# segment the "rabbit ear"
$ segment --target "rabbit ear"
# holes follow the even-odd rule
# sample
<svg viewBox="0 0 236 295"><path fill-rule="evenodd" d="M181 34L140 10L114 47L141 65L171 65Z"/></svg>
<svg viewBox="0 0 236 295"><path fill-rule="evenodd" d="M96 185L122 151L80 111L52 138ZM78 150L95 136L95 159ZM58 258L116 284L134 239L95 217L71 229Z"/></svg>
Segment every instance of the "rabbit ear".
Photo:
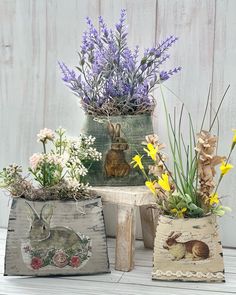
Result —
<svg viewBox="0 0 236 295"><path fill-rule="evenodd" d="M115 133L114 126L113 124L109 122L108 125L107 129L108 128L109 135L110 133L111 138L114 138L115 137Z"/></svg>
<svg viewBox="0 0 236 295"><path fill-rule="evenodd" d="M176 234L171 238L175 239L179 238L182 234L183 233L178 233Z"/></svg>
<svg viewBox="0 0 236 295"><path fill-rule="evenodd" d="M115 127L115 133L116 137L120 137L121 126L118 122Z"/></svg>
<svg viewBox="0 0 236 295"><path fill-rule="evenodd" d="M174 232L173 230L169 235L168 237L171 238L169 237L173 237L171 236L175 233Z"/></svg>
<svg viewBox="0 0 236 295"><path fill-rule="evenodd" d="M50 223L51 218L53 213L53 209L51 204L46 204L42 207L40 215L40 218L45 220L48 223Z"/></svg>
<svg viewBox="0 0 236 295"><path fill-rule="evenodd" d="M39 219L39 217L35 209L27 202L25 202L27 205L28 210L26 211L28 211L27 214L28 219L32 222L33 221L36 219Z"/></svg>

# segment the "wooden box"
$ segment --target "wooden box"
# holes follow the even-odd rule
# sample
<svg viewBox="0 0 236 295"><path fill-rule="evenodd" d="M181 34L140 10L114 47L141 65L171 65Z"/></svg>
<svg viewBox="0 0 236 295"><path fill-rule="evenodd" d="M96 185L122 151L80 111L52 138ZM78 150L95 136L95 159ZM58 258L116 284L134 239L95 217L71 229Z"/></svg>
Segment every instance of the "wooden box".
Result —
<svg viewBox="0 0 236 295"><path fill-rule="evenodd" d="M159 218L154 246L154 263L152 277L153 279L162 280L198 281L209 281L224 282L224 266L222 248L218 232L218 227L215 215L210 215L210 216L199 218L194 218L174 219L166 216L162 216Z"/></svg>
<svg viewBox="0 0 236 295"><path fill-rule="evenodd" d="M80 201L29 201L22 198L13 200L10 213L6 245L5 264L4 275L23 275L38 276L61 275L76 275L105 273L109 272L109 265L107 247L101 198L92 199Z"/></svg>

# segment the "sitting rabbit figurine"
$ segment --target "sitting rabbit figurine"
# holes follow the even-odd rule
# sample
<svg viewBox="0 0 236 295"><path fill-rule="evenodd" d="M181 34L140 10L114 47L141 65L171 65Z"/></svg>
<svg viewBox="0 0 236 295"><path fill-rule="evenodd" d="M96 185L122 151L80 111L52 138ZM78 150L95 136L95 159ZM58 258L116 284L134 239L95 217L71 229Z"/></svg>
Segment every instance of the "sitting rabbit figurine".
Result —
<svg viewBox="0 0 236 295"><path fill-rule="evenodd" d="M31 247L35 250L41 250L46 251L50 248L61 249L73 249L81 251L86 247L85 242L88 244L89 240L83 241L72 229L65 227L61 226L55 227L50 228L50 222L53 212L52 205L46 204L42 207L40 214L38 214L34 208L30 204L26 202L28 206L29 210L28 218L30 219L31 223L29 234L29 236Z"/></svg>
<svg viewBox="0 0 236 295"><path fill-rule="evenodd" d="M190 258L193 260L198 260L207 259L209 256L209 248L207 244L199 240L192 240L185 242L178 242L177 239L178 238L183 234L181 233L174 234L174 232L170 232L172 233L169 235L163 248L168 250L172 255L175 259L172 259L177 261L184 258Z"/></svg>
<svg viewBox="0 0 236 295"><path fill-rule="evenodd" d="M128 175L131 169L125 158L125 153L123 152L129 148L127 141L124 138L120 137L121 125L117 123L115 126L111 123L109 123L108 126L108 130L112 141L111 148L108 152L105 159L105 166L104 164L105 172L107 177L123 177Z"/></svg>

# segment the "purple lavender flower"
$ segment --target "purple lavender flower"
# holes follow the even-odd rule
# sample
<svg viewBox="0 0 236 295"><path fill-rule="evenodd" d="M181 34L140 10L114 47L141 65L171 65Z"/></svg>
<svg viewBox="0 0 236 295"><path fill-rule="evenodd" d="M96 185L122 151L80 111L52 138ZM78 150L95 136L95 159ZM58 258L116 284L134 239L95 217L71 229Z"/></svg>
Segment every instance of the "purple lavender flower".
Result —
<svg viewBox="0 0 236 295"><path fill-rule="evenodd" d="M124 26L124 24L126 20L126 11L125 9L121 9L120 17L119 21L115 26L118 32L121 33Z"/></svg>
<svg viewBox="0 0 236 295"><path fill-rule="evenodd" d="M150 112L154 109L155 102L150 93L155 86L168 79L176 73L180 71L180 67L165 71L161 69L162 66L170 56L166 53L178 39L172 35L156 46L145 50L143 57L139 60L139 48L137 45L133 51L128 46L127 38L128 34L126 23L126 10L122 9L119 20L114 30L109 29L101 16L99 18L100 33L94 26L90 18L85 19L89 28L83 33L81 48L79 54L79 66L75 67L80 71L78 75L63 63L59 63L62 73L62 79L75 95L80 97L84 110L95 115L114 114L132 114ZM112 108L108 103L112 103Z"/></svg>
<svg viewBox="0 0 236 295"><path fill-rule="evenodd" d="M157 49L160 53L160 55L165 51L169 49L178 39L178 38L174 36L171 36L169 37L159 45Z"/></svg>
<svg viewBox="0 0 236 295"><path fill-rule="evenodd" d="M179 68L175 68L172 70L167 71L169 72L165 71L161 71L160 74L160 80L164 81L169 79L170 77L176 73L178 73L181 69L181 67L177 67Z"/></svg>
<svg viewBox="0 0 236 295"><path fill-rule="evenodd" d="M99 18L99 22L101 30L102 33L105 38L107 39L109 35L109 32L105 23L101 15Z"/></svg>
<svg viewBox="0 0 236 295"><path fill-rule="evenodd" d="M62 78L63 81L67 83L71 83L69 82L76 80L76 75L74 71L69 69L64 63L62 63L58 62L59 65L64 76Z"/></svg>
<svg viewBox="0 0 236 295"><path fill-rule="evenodd" d="M160 79L164 81L169 79L170 75L169 76L168 72L164 71L161 71L160 74Z"/></svg>

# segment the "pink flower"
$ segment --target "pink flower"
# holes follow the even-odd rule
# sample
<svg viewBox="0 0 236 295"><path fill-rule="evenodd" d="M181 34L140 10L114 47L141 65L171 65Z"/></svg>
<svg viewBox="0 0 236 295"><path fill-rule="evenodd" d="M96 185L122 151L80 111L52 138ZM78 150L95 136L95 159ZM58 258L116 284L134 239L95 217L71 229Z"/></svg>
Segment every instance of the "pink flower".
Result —
<svg viewBox="0 0 236 295"><path fill-rule="evenodd" d="M38 166L41 162L43 159L43 155L38 153L35 153L30 157L29 162L30 160L30 165L33 170L36 170Z"/></svg>
<svg viewBox="0 0 236 295"><path fill-rule="evenodd" d="M65 251L60 250L58 251L54 254L54 255L52 259L55 266L60 267L58 268L62 268L65 267L68 263L67 257L65 253L63 252Z"/></svg>
<svg viewBox="0 0 236 295"><path fill-rule="evenodd" d="M53 140L55 136L54 132L51 129L45 128L41 130L40 131L37 135L38 139L37 141L39 142L42 141L40 142L45 142L46 144L47 140L53 141L51 140Z"/></svg>
<svg viewBox="0 0 236 295"><path fill-rule="evenodd" d="M53 154L48 154L47 157L47 162L52 163L50 164L60 165L61 167L65 166L65 164L62 156Z"/></svg>
<svg viewBox="0 0 236 295"><path fill-rule="evenodd" d="M79 267L80 263L80 258L77 256L73 256L70 261L70 265L75 268Z"/></svg>
<svg viewBox="0 0 236 295"><path fill-rule="evenodd" d="M37 257L33 257L31 261L31 267L36 270L42 267L43 263L41 259L42 258Z"/></svg>

